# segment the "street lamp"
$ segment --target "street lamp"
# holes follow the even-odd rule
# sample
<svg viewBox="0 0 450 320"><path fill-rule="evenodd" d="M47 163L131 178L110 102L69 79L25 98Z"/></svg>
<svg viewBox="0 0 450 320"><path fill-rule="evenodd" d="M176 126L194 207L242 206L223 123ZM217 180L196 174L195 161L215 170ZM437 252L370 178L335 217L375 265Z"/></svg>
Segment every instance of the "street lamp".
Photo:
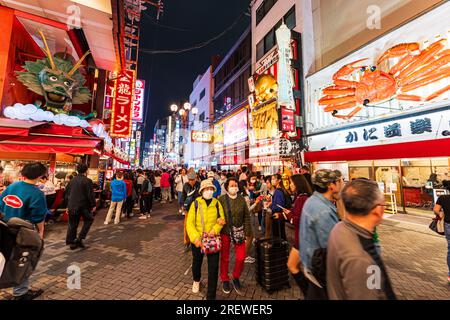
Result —
<svg viewBox="0 0 450 320"><path fill-rule="evenodd" d="M191 104L189 102L185 102L183 106L185 110L189 111L191 108Z"/></svg>
<svg viewBox="0 0 450 320"><path fill-rule="evenodd" d="M175 104L172 104L170 107L171 111L175 113L177 112L178 108L179 107Z"/></svg>
<svg viewBox="0 0 450 320"><path fill-rule="evenodd" d="M185 109L180 109L179 112L180 116L183 116L185 113Z"/></svg>

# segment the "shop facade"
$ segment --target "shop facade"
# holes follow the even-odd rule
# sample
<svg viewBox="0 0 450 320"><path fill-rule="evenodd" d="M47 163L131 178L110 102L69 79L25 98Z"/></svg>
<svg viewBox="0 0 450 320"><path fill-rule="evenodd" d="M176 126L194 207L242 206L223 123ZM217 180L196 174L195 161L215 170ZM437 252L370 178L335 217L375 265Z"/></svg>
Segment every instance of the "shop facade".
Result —
<svg viewBox="0 0 450 320"><path fill-rule="evenodd" d="M448 66L448 23L446 17L450 11L450 3L444 3L389 32L327 67L306 78L305 126L307 151L303 153L303 161L313 163L315 169L323 168L338 169L342 171L346 180L364 178L376 180L394 212L430 212L438 195L450 192L450 77ZM394 47L398 50L388 50Z"/></svg>
<svg viewBox="0 0 450 320"><path fill-rule="evenodd" d="M264 176L284 171L285 166L291 170L299 167L298 151L301 147L301 135L299 117L301 113L302 95L303 89L301 85L302 69L300 47L301 49L301 39L300 34L289 29L284 23L280 23L275 32L278 45L266 53L256 64L254 74L249 80L250 93L249 98L250 109L249 114L249 154L248 163L252 163L253 171L260 171Z"/></svg>

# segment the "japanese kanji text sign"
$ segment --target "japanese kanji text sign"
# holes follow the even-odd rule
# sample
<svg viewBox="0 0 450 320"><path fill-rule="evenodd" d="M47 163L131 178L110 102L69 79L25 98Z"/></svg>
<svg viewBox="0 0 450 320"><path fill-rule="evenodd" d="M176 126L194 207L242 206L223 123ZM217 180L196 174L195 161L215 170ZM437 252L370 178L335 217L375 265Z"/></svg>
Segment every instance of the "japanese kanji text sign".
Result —
<svg viewBox="0 0 450 320"><path fill-rule="evenodd" d="M115 95L113 100L111 124L110 135L112 137L127 138L131 135L134 92L135 74L133 70L128 70L123 74L119 75L115 82L114 91Z"/></svg>
<svg viewBox="0 0 450 320"><path fill-rule="evenodd" d="M135 87L134 106L133 110L132 121L137 122L142 122L143 120L144 97L145 89L145 82L146 81L137 79L136 82Z"/></svg>

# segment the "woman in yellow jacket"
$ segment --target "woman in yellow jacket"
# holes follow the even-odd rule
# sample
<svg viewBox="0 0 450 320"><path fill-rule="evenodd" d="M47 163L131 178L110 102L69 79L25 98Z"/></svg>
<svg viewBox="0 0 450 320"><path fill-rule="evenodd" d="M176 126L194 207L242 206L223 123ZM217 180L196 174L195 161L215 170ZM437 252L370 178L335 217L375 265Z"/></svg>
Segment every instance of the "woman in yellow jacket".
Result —
<svg viewBox="0 0 450 320"><path fill-rule="evenodd" d="M201 268L203 260L202 245L202 235L204 231L211 236L220 236L221 229L225 223L224 212L222 206L217 199L213 198L213 193L217 190L210 179L202 181L199 191L200 197L197 198L191 206L188 214L187 225L187 232L190 240L193 245L191 245L193 258L192 268L193 280L194 280L192 289L193 293L199 293L201 274ZM207 254L208 264L208 281L207 300L213 300L216 298L216 289L218 280L219 264L219 252L212 254ZM202 223L201 215L203 215L204 225Z"/></svg>

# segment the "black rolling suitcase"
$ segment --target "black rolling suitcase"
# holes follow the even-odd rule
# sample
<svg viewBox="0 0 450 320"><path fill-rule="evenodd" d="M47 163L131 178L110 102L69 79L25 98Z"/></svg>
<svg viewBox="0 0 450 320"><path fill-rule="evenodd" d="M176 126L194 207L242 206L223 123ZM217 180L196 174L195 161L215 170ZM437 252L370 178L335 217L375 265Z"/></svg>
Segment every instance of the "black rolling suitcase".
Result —
<svg viewBox="0 0 450 320"><path fill-rule="evenodd" d="M276 239L258 239L256 243L256 280L267 292L271 293L285 287L289 288L289 272L287 266L290 246L288 242L280 238Z"/></svg>

